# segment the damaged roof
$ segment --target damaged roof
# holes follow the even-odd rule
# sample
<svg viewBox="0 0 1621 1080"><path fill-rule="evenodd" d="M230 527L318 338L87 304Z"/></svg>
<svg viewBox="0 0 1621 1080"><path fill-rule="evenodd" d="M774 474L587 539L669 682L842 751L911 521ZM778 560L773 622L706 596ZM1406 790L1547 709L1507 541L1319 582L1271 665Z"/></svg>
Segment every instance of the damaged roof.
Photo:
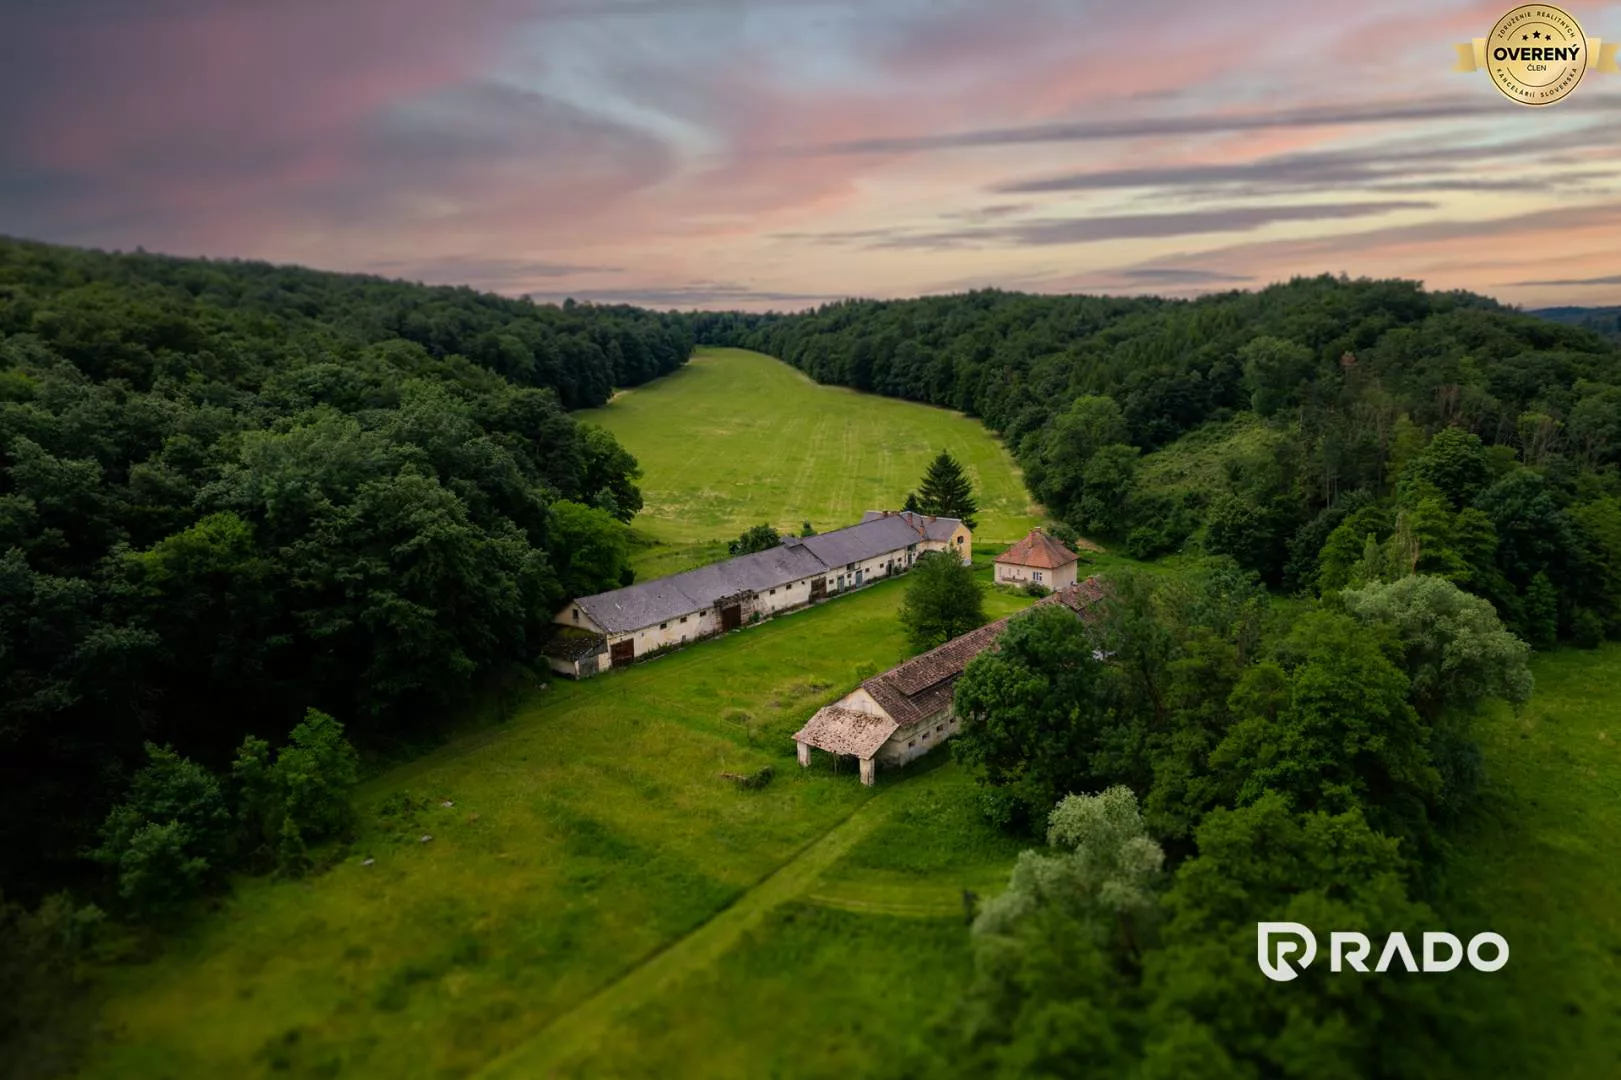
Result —
<svg viewBox="0 0 1621 1080"><path fill-rule="evenodd" d="M708 608L720 598L781 587L823 573L841 571L847 564L864 561L919 543L926 527L910 522L906 514L881 515L836 531L810 537L791 537L774 549L737 557L686 572L576 599L574 603L607 633L623 633L642 629ZM935 518L927 528L937 529L948 523L947 538L959 523L955 519Z"/></svg>

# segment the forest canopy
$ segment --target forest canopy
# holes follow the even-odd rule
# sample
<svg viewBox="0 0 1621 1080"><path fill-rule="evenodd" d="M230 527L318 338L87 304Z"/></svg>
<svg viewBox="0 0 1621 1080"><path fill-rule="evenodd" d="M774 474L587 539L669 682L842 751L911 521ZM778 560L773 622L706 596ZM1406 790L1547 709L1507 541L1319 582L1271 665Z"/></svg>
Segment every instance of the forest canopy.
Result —
<svg viewBox="0 0 1621 1080"><path fill-rule="evenodd" d="M904 301L845 301L799 315L698 314L692 318L697 341L753 348L783 358L817 380L965 411L999 433L1021 464L1032 493L1061 522L1145 558L1176 552L1228 555L1271 587L1320 594L1377 578L1384 562L1441 575L1489 601L1512 631L1537 645L1621 635L1621 347L1584 328L1525 315L1470 293L1424 291L1417 283L1321 277L1192 300L1029 295L989 290Z"/></svg>
<svg viewBox="0 0 1621 1080"><path fill-rule="evenodd" d="M564 594L619 586L625 578L623 524L641 507L637 462L605 431L575 422L566 410L603 404L615 387L636 385L683 365L693 347L686 319L624 307L546 306L474 292L262 264L105 254L0 239L0 830L0 879L9 895L28 897L84 871L100 823L154 743L219 770L246 735L281 743L311 707L338 717L357 742L375 747L423 731L485 679L532 657Z"/></svg>

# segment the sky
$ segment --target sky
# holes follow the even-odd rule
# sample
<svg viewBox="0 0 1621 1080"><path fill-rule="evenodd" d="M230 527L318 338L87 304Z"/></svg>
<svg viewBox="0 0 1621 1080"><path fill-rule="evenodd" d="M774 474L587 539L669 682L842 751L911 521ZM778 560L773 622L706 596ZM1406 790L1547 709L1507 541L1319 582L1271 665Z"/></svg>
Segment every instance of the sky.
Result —
<svg viewBox="0 0 1621 1080"><path fill-rule="evenodd" d="M1454 73L1455 43L1485 36L1514 0L1251 0L1219 4L1186 0L54 0L5 0L0 7L0 234L106 249L260 259L533 296L685 307L794 310L849 296L900 297L981 288L1187 296L1325 273L1416 279L1435 289L1471 289L1522 306L1621 304L1621 75L1589 72L1568 99L1533 109L1506 100L1482 72ZM1588 35L1621 40L1621 2L1563 2Z"/></svg>

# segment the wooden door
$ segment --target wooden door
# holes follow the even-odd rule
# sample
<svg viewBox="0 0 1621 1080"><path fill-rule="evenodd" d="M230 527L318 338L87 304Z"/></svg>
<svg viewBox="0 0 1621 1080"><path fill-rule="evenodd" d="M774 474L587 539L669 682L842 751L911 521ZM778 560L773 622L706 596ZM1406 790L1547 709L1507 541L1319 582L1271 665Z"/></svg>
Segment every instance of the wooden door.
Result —
<svg viewBox="0 0 1621 1080"><path fill-rule="evenodd" d="M741 605L734 605L723 608L721 613L723 632L734 630L741 627Z"/></svg>
<svg viewBox="0 0 1621 1080"><path fill-rule="evenodd" d="M812 580L810 587L810 601L815 601L825 599L827 594L825 578L816 578Z"/></svg>
<svg viewBox="0 0 1621 1080"><path fill-rule="evenodd" d="M628 639L615 643L611 647L610 656L611 666L618 666L631 663L634 658L634 639Z"/></svg>

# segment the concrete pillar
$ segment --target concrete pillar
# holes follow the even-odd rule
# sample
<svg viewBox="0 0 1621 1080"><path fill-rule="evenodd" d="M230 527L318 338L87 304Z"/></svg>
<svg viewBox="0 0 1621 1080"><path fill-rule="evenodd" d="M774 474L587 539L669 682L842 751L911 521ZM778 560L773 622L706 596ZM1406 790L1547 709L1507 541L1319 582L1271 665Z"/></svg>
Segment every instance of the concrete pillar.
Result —
<svg viewBox="0 0 1621 1080"><path fill-rule="evenodd" d="M860 768L860 779L862 784L869 787L875 785L876 764L874 758L863 758L859 760Z"/></svg>
<svg viewBox="0 0 1621 1080"><path fill-rule="evenodd" d="M802 768L810 766L810 754L811 748L809 744L804 742L798 742L797 747L798 761Z"/></svg>

